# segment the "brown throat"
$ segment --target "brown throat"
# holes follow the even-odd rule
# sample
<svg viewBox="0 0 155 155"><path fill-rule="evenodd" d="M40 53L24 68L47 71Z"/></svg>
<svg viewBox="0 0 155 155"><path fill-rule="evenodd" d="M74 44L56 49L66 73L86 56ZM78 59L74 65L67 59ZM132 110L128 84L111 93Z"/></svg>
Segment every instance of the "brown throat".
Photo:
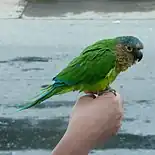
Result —
<svg viewBox="0 0 155 155"><path fill-rule="evenodd" d="M119 44L119 45L116 46L116 58L117 56L116 65L116 69L120 72L122 72L126 70L134 64L134 56L132 54L125 50L124 46L123 46Z"/></svg>

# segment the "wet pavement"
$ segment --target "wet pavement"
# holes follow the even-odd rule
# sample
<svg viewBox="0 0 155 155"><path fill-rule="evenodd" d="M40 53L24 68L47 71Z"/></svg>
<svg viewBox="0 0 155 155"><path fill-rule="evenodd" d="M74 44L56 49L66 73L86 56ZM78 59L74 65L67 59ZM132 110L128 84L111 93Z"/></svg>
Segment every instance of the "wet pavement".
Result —
<svg viewBox="0 0 155 155"><path fill-rule="evenodd" d="M56 96L40 105L27 111L11 114L15 110L17 105L24 104L25 101L36 95L39 91L41 86L50 83L53 76L63 69L65 65L82 51L88 45L97 40L122 35L136 35L143 41L145 46L144 55L144 59L138 64L130 69L125 73L121 74L113 84L113 87L119 91L124 99L125 116L122 127L117 136L114 137L105 144L98 147L92 153L96 155L106 154L115 155L127 154L134 155L151 155L155 153L155 134L154 129L155 123L154 119L155 99L154 95L155 83L155 75L154 66L155 48L154 43L155 21L150 19L136 20L114 20L109 18L108 20L99 20L95 13L89 14L87 20L71 19L67 17L65 21L57 17L58 20L52 20L42 17L38 20L32 19L29 12L29 17L25 18L27 10L25 8L23 19L0 19L0 49L1 53L0 58L0 130L0 151L9 155L14 154L18 155L21 154L27 155L38 154L50 154L52 150L62 136L66 129L69 115L76 100L82 94L74 93L69 93L61 96ZM88 20L92 15L94 15L94 20ZM130 17L134 14L129 14L125 17ZM84 15L77 15L82 19ZM138 14L136 17L139 18Z"/></svg>
<svg viewBox="0 0 155 155"><path fill-rule="evenodd" d="M102 20L111 18L122 19L136 19L134 18L147 19L154 18L155 16L155 2L152 0L99 0L49 0L28 0L30 1L26 8L25 9L23 16L23 18L28 19L74 19L83 19L81 20L88 19L95 20L99 19Z"/></svg>

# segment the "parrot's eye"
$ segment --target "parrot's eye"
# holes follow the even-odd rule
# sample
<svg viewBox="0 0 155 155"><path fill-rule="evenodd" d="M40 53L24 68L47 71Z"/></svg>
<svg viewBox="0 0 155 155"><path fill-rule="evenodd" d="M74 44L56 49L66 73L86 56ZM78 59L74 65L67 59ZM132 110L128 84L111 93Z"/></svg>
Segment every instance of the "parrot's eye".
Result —
<svg viewBox="0 0 155 155"><path fill-rule="evenodd" d="M132 52L133 48L132 48L129 46L125 46L128 52Z"/></svg>

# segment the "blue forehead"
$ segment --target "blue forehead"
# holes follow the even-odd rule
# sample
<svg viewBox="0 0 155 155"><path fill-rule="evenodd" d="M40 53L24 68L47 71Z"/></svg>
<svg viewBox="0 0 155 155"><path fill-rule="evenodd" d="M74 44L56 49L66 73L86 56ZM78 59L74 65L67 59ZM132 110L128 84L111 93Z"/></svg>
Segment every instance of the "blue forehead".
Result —
<svg viewBox="0 0 155 155"><path fill-rule="evenodd" d="M118 37L116 38L120 44L131 46L137 48L143 48L143 43L137 38L133 36L120 36L122 37Z"/></svg>

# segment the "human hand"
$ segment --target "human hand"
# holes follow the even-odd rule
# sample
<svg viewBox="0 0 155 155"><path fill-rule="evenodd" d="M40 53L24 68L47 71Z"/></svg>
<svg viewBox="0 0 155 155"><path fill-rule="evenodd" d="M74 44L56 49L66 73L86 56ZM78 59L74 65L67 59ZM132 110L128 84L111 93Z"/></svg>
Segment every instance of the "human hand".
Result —
<svg viewBox="0 0 155 155"><path fill-rule="evenodd" d="M121 125L121 121L123 116L123 110L122 101L119 94L116 95L118 96L114 96L113 93L106 93L101 96L96 97L93 95L87 95L82 97L78 100L73 108L69 123L67 130L65 134L57 146L54 150L55 153L52 155L61 155L61 153L64 155L88 155L89 151L95 147L98 143L102 142L106 142L111 136L116 134Z"/></svg>

